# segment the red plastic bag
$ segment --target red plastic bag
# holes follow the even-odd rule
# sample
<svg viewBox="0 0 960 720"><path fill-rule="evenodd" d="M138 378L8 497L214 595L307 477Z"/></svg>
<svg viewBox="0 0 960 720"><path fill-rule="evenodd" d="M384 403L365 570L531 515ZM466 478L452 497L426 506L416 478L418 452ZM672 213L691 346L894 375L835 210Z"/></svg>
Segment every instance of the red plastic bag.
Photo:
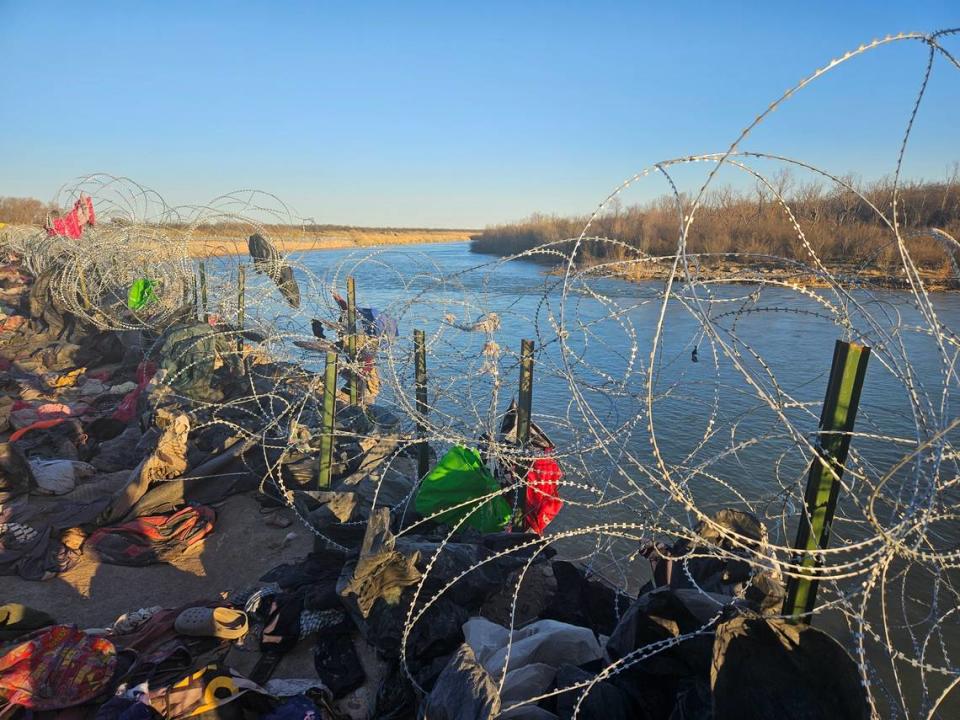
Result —
<svg viewBox="0 0 960 720"><path fill-rule="evenodd" d="M563 505L563 501L559 498L559 481L563 478L563 473L558 462L552 457L542 457L534 460L526 477L525 509L526 507L525 524L528 529L537 533L542 534L547 525L556 517Z"/></svg>

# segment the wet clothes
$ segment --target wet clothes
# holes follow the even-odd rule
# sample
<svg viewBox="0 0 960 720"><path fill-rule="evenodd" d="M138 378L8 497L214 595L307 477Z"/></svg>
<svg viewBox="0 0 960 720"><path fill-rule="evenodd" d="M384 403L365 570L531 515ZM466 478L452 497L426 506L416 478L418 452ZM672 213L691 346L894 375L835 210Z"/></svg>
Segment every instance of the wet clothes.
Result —
<svg viewBox="0 0 960 720"><path fill-rule="evenodd" d="M563 507L563 502L560 497L560 482L563 476L563 472L557 460L552 457L554 450L553 442L536 423L530 421L529 436L526 446L522 448L518 440L518 408L514 399L505 414L500 429L499 444L516 447L520 453L538 456L531 458L516 458L503 454L497 458L496 477L502 486L513 485L521 476L525 481L522 506L517 507L519 530L531 530L541 535L549 523L553 520Z"/></svg>

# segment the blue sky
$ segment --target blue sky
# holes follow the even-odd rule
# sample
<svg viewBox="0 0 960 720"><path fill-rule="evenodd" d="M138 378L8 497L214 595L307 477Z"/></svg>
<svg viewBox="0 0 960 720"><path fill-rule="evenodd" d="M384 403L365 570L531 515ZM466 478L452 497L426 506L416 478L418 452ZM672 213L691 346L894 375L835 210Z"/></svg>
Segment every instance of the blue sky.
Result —
<svg viewBox="0 0 960 720"><path fill-rule="evenodd" d="M802 76L846 50L888 33L960 26L960 5L950 2L658 3L638 2L266 2L46 2L42 0L0 0L0 195L53 197L60 184L93 171L128 176L158 191L170 204L202 203L236 188L255 188L275 193L303 215L321 222L367 225L473 227L522 217L532 212L588 213L622 179L659 159L724 150L747 122ZM804 91L763 125L744 147L801 158L831 171L873 178L890 172L927 57L921 43L900 43L855 60ZM941 178L951 161L960 160L960 72L938 59L909 150L906 171L913 177ZM661 194L666 187L650 180L624 199L631 203ZM679 178L695 191L696 176ZM946 44L960 52L960 37Z"/></svg>

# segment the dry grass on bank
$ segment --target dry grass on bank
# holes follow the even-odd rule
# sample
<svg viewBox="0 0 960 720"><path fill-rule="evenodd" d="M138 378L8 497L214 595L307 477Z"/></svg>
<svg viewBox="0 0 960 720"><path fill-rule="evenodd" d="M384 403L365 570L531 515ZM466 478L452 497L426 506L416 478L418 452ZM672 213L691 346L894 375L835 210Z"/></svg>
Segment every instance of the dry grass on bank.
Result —
<svg viewBox="0 0 960 720"><path fill-rule="evenodd" d="M284 253L346 248L457 242L466 242L477 230L461 229L406 228L377 228L334 226L308 226L272 225L261 228L246 224L232 223L194 227L182 226L150 227L143 237L168 237L171 241L180 242L186 234L190 257L207 257L247 253L247 238L254 232L262 232ZM0 213L0 241L5 235L42 233L39 222L22 222L6 221ZM112 224L108 222L99 225L98 229L110 228Z"/></svg>
<svg viewBox="0 0 960 720"><path fill-rule="evenodd" d="M467 241L471 233L476 231L449 229L370 228L350 227L326 228L294 228L286 226L271 226L265 229L267 236L285 253L343 248L457 242ZM254 230L249 227L209 226L195 229L188 243L189 254L193 257L205 257L246 252L247 239Z"/></svg>

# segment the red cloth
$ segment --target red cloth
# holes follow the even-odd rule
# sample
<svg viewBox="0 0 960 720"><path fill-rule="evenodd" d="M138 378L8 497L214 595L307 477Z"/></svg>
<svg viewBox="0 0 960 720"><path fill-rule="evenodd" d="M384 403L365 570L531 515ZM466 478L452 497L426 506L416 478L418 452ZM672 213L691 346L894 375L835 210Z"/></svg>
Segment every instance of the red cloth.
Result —
<svg viewBox="0 0 960 720"><path fill-rule="evenodd" d="M534 460L526 477L526 506L525 525L530 530L542 535L545 528L559 512L563 505L563 501L559 498L559 481L563 478L563 473L557 461L550 457L544 457Z"/></svg>
<svg viewBox="0 0 960 720"><path fill-rule="evenodd" d="M91 196L84 196L76 201L72 210L64 216L53 219L51 226L47 228L48 236L62 236L77 240L81 237L84 225L95 226L95 215ZM86 223L81 223L80 216L81 209L85 209L87 214Z"/></svg>
<svg viewBox="0 0 960 720"><path fill-rule="evenodd" d="M159 562L168 562L213 532L216 515L214 509L201 505L187 507L168 515L143 516L119 525L99 528L90 535L84 546L84 552L91 552L102 562L124 565L141 566Z"/></svg>
<svg viewBox="0 0 960 720"><path fill-rule="evenodd" d="M0 326L0 330L4 332L13 332L17 330L26 323L26 318L19 315L11 315L6 318Z"/></svg>
<svg viewBox="0 0 960 720"><path fill-rule="evenodd" d="M73 626L58 625L38 631L0 657L0 697L12 704L36 710L55 710L75 706L93 699L107 687L113 676L117 660L114 645L105 638L87 635Z"/></svg>
<svg viewBox="0 0 960 720"><path fill-rule="evenodd" d="M56 426L63 422L68 418L64 417L42 420L22 428L13 433L9 438L9 442L15 442L25 435L26 433L36 429L48 429Z"/></svg>
<svg viewBox="0 0 960 720"><path fill-rule="evenodd" d="M156 367L155 363L144 361L138 366L137 373L137 378L138 386L124 397L111 417L122 422L129 423L135 415L137 402L143 390L153 377L156 372Z"/></svg>

